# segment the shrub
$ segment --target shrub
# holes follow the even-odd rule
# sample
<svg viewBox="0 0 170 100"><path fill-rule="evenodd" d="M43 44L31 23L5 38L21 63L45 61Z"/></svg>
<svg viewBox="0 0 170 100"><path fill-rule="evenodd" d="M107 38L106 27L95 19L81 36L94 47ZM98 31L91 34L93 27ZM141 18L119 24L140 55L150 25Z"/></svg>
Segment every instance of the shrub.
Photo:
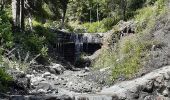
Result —
<svg viewBox="0 0 170 100"><path fill-rule="evenodd" d="M137 32L141 32L145 30L146 31L147 31L153 28L155 24L156 20L157 19L161 16L165 14L163 13L167 13L166 12L165 0L156 0L158 1L154 1L154 4L143 8L138 10L137 11L137 15L135 15L135 20L137 23Z"/></svg>
<svg viewBox="0 0 170 100"><path fill-rule="evenodd" d="M12 29L12 25L10 23L6 13L4 11L0 11L0 39L1 43L0 44L6 45L4 46L8 48L9 48L13 46L13 40Z"/></svg>
<svg viewBox="0 0 170 100"><path fill-rule="evenodd" d="M4 62L2 60L2 55L0 54L1 55L0 58L0 92L2 92L6 91L7 88L9 88L9 85L12 80L12 77L7 74L5 70L6 67Z"/></svg>
<svg viewBox="0 0 170 100"><path fill-rule="evenodd" d="M30 51L36 54L40 54L39 53L43 55L47 55L46 54L45 50L46 52L47 50L45 46L46 42L45 41L45 37L41 37L36 34L32 34L34 33L31 34L26 37L25 36L25 40L23 44L25 49L26 48L29 52Z"/></svg>
<svg viewBox="0 0 170 100"><path fill-rule="evenodd" d="M102 32L107 32L107 31L112 29L114 25L116 25L120 19L120 17L116 14L114 17L110 18L105 18L101 21L100 22L86 23L82 24L82 26L86 28L87 32L91 33Z"/></svg>
<svg viewBox="0 0 170 100"><path fill-rule="evenodd" d="M104 49L100 52L102 52L98 58L94 61L92 66L97 69L101 68L112 67L113 66L115 61L116 61L116 53L110 49Z"/></svg>

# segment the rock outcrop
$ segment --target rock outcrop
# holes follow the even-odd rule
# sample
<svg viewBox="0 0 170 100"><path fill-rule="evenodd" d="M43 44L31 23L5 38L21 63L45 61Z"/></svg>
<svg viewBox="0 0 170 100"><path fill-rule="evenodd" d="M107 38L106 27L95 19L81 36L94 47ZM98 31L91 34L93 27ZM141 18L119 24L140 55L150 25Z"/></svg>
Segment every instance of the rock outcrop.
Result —
<svg viewBox="0 0 170 100"><path fill-rule="evenodd" d="M108 95L108 94L112 95L116 95L118 98L118 100L169 100L170 98L170 66L166 66L166 67L161 68L154 71L141 77L130 81L126 81L119 83L118 83L113 86L109 88L104 89L98 94L103 94Z"/></svg>

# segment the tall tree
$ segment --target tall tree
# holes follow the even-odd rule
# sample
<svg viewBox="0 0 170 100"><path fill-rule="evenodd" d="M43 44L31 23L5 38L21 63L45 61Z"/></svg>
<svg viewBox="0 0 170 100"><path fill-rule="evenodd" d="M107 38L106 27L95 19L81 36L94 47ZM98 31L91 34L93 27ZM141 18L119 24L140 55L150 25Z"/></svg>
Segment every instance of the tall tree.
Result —
<svg viewBox="0 0 170 100"><path fill-rule="evenodd" d="M115 10L118 10L118 12L120 15L122 20L126 20L127 4L129 2L126 0L113 0L111 1L115 3L114 7L115 5Z"/></svg>
<svg viewBox="0 0 170 100"><path fill-rule="evenodd" d="M65 18L67 10L67 5L68 7L69 0L59 0L61 4L62 13L62 17L61 28L65 27L64 26Z"/></svg>
<svg viewBox="0 0 170 100"><path fill-rule="evenodd" d="M0 10L2 11L4 9L5 1L4 0L0 0Z"/></svg>
<svg viewBox="0 0 170 100"><path fill-rule="evenodd" d="M24 29L24 1L26 0L12 0L12 12L13 22L13 26L16 30L15 31L25 30Z"/></svg>

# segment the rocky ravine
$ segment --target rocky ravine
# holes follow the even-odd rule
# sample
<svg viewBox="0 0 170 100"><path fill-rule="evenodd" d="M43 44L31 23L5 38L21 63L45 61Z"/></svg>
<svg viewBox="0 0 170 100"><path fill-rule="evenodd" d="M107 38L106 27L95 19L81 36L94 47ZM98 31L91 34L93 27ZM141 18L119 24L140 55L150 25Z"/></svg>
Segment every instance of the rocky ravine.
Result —
<svg viewBox="0 0 170 100"><path fill-rule="evenodd" d="M90 74L92 72L87 72L87 70L83 70L74 72L70 71L66 71L62 74L60 75L56 75L49 72L44 72L46 73L42 74L35 72L31 75L28 74L24 76L24 74L20 74L18 80L19 81L23 82L20 86L25 88L29 90L28 93L26 93L22 95L17 95L17 93L13 95L9 96L4 94L0 94L0 97L4 100L57 100L170 100L170 66L166 66L159 69L153 71L141 77L136 79L115 84L114 86L107 88L101 88L99 83L91 82L85 80L85 76ZM30 78L30 81L25 81L23 80L28 78L26 77ZM30 82L30 89L29 87L28 82Z"/></svg>
<svg viewBox="0 0 170 100"><path fill-rule="evenodd" d="M8 94L10 95L2 94L0 92L0 100L1 100L2 97L8 99L4 99L6 100L10 99L11 100L73 100L71 99L75 97L73 96L79 94L84 93L93 93L100 92L103 86L105 85L104 82L107 78L106 79L106 72L108 76L110 72L109 69L105 69L97 71L92 71L88 68L81 69L77 69L77 71L70 70L66 70L66 69L63 65L53 63L49 66L38 68L31 69L26 73L19 71L13 70L9 70L8 73L12 74L15 80L14 81L12 85L11 90Z"/></svg>
<svg viewBox="0 0 170 100"><path fill-rule="evenodd" d="M155 70L152 72L141 77L142 78L133 79L135 80L126 81L119 83L118 83L111 87L103 89L101 92L97 93L97 95L85 95L79 96L81 95L75 96L77 100L170 100L170 66L168 66ZM101 99L98 98L101 97ZM105 96L107 97L104 97ZM83 98L85 99L82 99Z"/></svg>

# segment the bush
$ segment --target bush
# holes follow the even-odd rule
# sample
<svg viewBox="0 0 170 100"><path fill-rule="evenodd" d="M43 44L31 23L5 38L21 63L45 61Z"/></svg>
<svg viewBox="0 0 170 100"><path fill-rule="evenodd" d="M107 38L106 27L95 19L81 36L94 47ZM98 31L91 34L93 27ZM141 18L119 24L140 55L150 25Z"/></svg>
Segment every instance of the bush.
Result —
<svg viewBox="0 0 170 100"><path fill-rule="evenodd" d="M25 40L23 44L25 46L23 47L27 49L26 50L33 52L35 54L39 54L39 53L43 55L48 55L46 54L48 49L46 48L45 43L46 45L45 38L46 37L41 37L36 34L32 34L34 33L31 34L26 37L25 36Z"/></svg>
<svg viewBox="0 0 170 100"><path fill-rule="evenodd" d="M103 68L112 67L113 66L115 61L116 61L116 53L110 49L104 49L100 52L102 52L98 58L94 61L92 66L96 69Z"/></svg>
<svg viewBox="0 0 170 100"><path fill-rule="evenodd" d="M121 18L117 15L113 16L115 17L109 18L105 18L101 21L100 22L86 23L82 24L83 28L84 26L85 28L87 31L87 32L91 33L102 32L106 32L112 29L114 25L116 25L120 19Z"/></svg>
<svg viewBox="0 0 170 100"><path fill-rule="evenodd" d="M136 29L138 33L143 31L145 31L143 30L148 31L153 28L157 19L159 19L160 16L165 15L163 14L167 12L166 11L165 0L156 0L158 1L154 1L154 4L143 8L138 10L137 11L137 15L135 15L135 20L137 23L137 29Z"/></svg>
<svg viewBox="0 0 170 100"><path fill-rule="evenodd" d="M13 46L13 40L12 29L12 25L10 23L6 13L4 12L6 11L0 11L0 42L1 46L2 44L6 47L9 48Z"/></svg>
<svg viewBox="0 0 170 100"><path fill-rule="evenodd" d="M7 88L9 88L9 85L12 80L12 77L7 74L5 70L6 67L4 62L2 60L2 55L0 54L1 55L0 58L0 92L2 92L6 91Z"/></svg>

